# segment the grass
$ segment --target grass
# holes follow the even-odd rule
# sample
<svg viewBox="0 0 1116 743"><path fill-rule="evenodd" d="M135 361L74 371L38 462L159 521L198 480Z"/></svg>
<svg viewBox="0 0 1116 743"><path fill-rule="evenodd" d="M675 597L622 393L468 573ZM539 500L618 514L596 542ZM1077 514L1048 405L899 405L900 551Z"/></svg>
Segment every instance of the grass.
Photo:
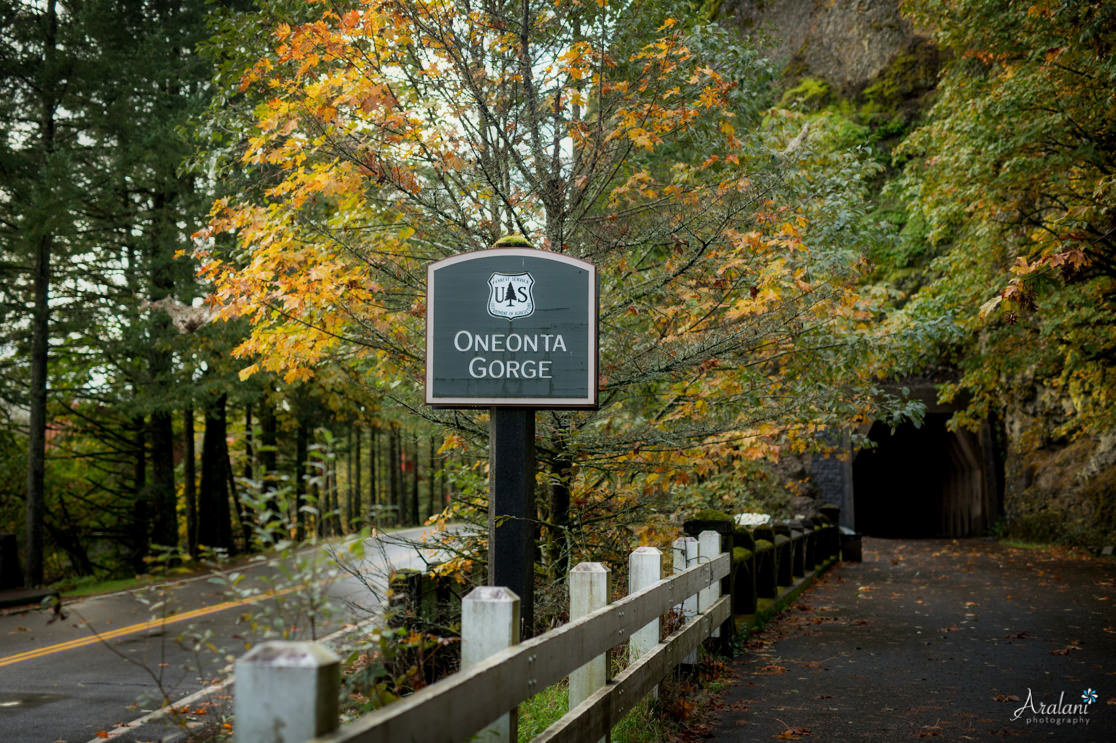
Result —
<svg viewBox="0 0 1116 743"><path fill-rule="evenodd" d="M1042 550L1050 548L1053 545L1045 543L1035 542L1030 542L1006 538L1000 540L1000 543L1006 546L1022 549L1033 550Z"/></svg>
<svg viewBox="0 0 1116 743"><path fill-rule="evenodd" d="M518 743L525 743L539 735L568 712L568 684L564 681L544 690L519 706ZM657 743L666 740L663 724L654 711L652 697L648 696L642 700L613 728L610 738L613 743Z"/></svg>
<svg viewBox="0 0 1116 743"><path fill-rule="evenodd" d="M153 584L190 576L198 571L181 568L157 575L146 574L138 576L117 578L106 578L102 576L84 576L76 578L70 578L55 582L50 587L59 591L64 597L71 598L84 597L140 588Z"/></svg>
<svg viewBox="0 0 1116 743"><path fill-rule="evenodd" d="M517 740L521 743L528 741L541 734L568 711L568 684L564 681L549 687L527 700L519 706L519 723Z"/></svg>

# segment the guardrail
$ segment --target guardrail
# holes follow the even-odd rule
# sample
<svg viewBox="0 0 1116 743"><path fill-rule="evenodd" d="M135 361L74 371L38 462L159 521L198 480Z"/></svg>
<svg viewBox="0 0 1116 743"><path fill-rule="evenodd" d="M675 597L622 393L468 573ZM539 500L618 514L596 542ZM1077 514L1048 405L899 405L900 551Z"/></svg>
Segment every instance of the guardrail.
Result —
<svg viewBox="0 0 1116 743"><path fill-rule="evenodd" d="M717 531L675 541L673 577L661 579L661 551L648 547L638 548L629 558L629 596L607 605L607 569L597 563L582 563L571 571L571 622L538 637L518 643L518 598L505 588L479 587L464 598L462 616L462 670L403 699L337 729L338 659L315 643L263 643L236 663L235 727L237 743L305 740L317 736L316 743L370 743L382 741L456 742L469 740L480 731L482 741L516 740L516 705L570 675L570 711L535 741L584 741L607 737L610 729L672 670L721 627L731 628L731 597L721 595L721 580L730 577L731 561ZM606 678L605 653L625 641L629 649L629 666L609 682ZM659 618L673 608L679 608L686 621L682 628L660 642Z"/></svg>

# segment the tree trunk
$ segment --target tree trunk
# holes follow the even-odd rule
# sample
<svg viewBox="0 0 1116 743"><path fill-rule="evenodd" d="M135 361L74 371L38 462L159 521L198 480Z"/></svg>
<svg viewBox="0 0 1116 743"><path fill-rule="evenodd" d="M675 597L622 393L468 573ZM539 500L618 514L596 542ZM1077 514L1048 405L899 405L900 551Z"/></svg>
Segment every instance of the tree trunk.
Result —
<svg viewBox="0 0 1116 743"><path fill-rule="evenodd" d="M374 423L370 430L369 453L369 471L368 475L369 483L369 511L365 515L370 526L374 523L370 515L378 504L377 499L378 495L377 488L377 450L378 428Z"/></svg>
<svg viewBox="0 0 1116 743"><path fill-rule="evenodd" d="M389 452L388 471L390 504L393 508L394 524L401 524L403 519L402 504L402 497L400 481L400 450L399 441L400 435L397 425L393 423L389 430Z"/></svg>
<svg viewBox="0 0 1116 743"><path fill-rule="evenodd" d="M316 535L320 538L326 536L328 527L327 518L322 517L329 513L330 497L329 492L328 477L325 478L313 478L310 489L310 496L316 504L319 515L314 525ZM321 489L321 484L323 479L325 480L326 488L324 499Z"/></svg>
<svg viewBox="0 0 1116 743"><path fill-rule="evenodd" d="M436 449L435 437L432 434L428 439L428 517L432 517L437 510L436 487L436 471L435 467Z"/></svg>
<svg viewBox="0 0 1116 743"><path fill-rule="evenodd" d="M43 224L38 235L32 238L35 247L32 264L33 306L31 325L28 456L25 522L26 526L24 572L24 584L30 587L43 584L43 546L45 495L45 462L47 411L48 340L50 329L49 289L53 233L47 225ZM44 63L47 79L41 90L39 132L44 159L49 161L55 149L55 115L58 104L54 80L49 76L57 74L53 67L57 42L58 20L55 0L47 0L44 28Z"/></svg>
<svg viewBox="0 0 1116 743"><path fill-rule="evenodd" d="M351 524L352 520L352 502L354 498L354 469L358 466L353 457L354 441L356 433L354 425L350 423L347 433L347 448L345 460L347 481L346 486L346 496L344 520L346 524ZM342 515L338 513L338 519Z"/></svg>
<svg viewBox="0 0 1116 743"><path fill-rule="evenodd" d="M359 424L354 424L354 432L355 446L353 455L355 459L354 472L354 484L351 490L352 496L349 504L348 515L348 528L350 532L355 532L360 528L361 512L362 482L362 430Z"/></svg>
<svg viewBox="0 0 1116 743"><path fill-rule="evenodd" d="M133 428L135 433L133 471L133 509L131 531L131 548L133 569L138 575L146 572L145 559L148 553L149 543L149 519L148 490L146 480L146 425L143 417L133 420Z"/></svg>
<svg viewBox="0 0 1116 743"><path fill-rule="evenodd" d="M556 579L566 575L569 569L570 545L568 529L569 521L571 463L567 460L560 459L554 462L552 478L549 485L549 520L551 525L548 529L548 555L551 568L551 576Z"/></svg>
<svg viewBox="0 0 1116 743"><path fill-rule="evenodd" d="M254 478L254 462L255 456L252 406L249 402L245 407L245 453L244 476L246 483L251 483ZM237 500L239 512L241 516L241 525L246 552L252 552L253 531L256 524L256 514L246 507L240 498L235 488L232 489Z"/></svg>
<svg viewBox="0 0 1116 743"><path fill-rule="evenodd" d="M184 493L187 528L187 546L189 554L193 557L197 557L197 510L195 432L194 410L191 402L183 410L184 440Z"/></svg>
<svg viewBox="0 0 1116 743"><path fill-rule="evenodd" d="M231 456L226 443L226 473L230 497L235 509L235 512L240 529L245 552L251 550L251 523L250 516L240 496L236 485L233 468L231 462ZM239 552L238 545L230 538L230 552Z"/></svg>
<svg viewBox="0 0 1116 743"><path fill-rule="evenodd" d="M43 526L45 495L45 460L48 356L50 259L52 237L48 234L39 238L33 266L34 300L31 332L30 407L28 452L24 584L30 587L41 585L43 581Z"/></svg>
<svg viewBox="0 0 1116 743"><path fill-rule="evenodd" d="M417 433L412 435L412 450L413 454L410 505L411 509L411 521L412 525L417 525L421 523L419 512L419 480L420 476L419 457L419 438Z"/></svg>
<svg viewBox="0 0 1116 743"><path fill-rule="evenodd" d="M262 470L261 474L263 494L271 496L267 500L267 508L268 516L266 521L278 521L280 516L279 507L274 498L278 480L277 463L278 446L277 423L273 398L273 391L268 384L261 406L260 418L261 430L261 443L260 462Z"/></svg>
<svg viewBox="0 0 1116 743"><path fill-rule="evenodd" d="M153 542L161 547L174 548L178 543L178 531L176 507L176 493L174 481L173 440L173 420L169 411L157 410L151 414L148 425L151 456L153 516L152 533Z"/></svg>
<svg viewBox="0 0 1116 743"><path fill-rule="evenodd" d="M302 509L304 504L306 491L306 467L308 455L309 439L309 428L306 411L300 395L298 405L298 418L296 434L295 489L295 505L296 538L300 543L305 537L305 514Z"/></svg>
<svg viewBox="0 0 1116 743"><path fill-rule="evenodd" d="M223 393L212 399L205 409L201 481L198 505L198 545L231 551L232 534L231 515L229 505L228 476L227 427L226 413L227 395Z"/></svg>
<svg viewBox="0 0 1116 743"><path fill-rule="evenodd" d="M339 499L339 487L337 473L337 461L334 457L328 465L327 478L327 486L331 495L332 502L331 509L332 517L331 521L334 534L339 535L343 533L342 528Z"/></svg>
<svg viewBox="0 0 1116 743"><path fill-rule="evenodd" d="M452 451L446 453L443 457L440 464L441 475L440 486L440 508L444 508L448 505L449 499L449 492L447 467L452 461Z"/></svg>

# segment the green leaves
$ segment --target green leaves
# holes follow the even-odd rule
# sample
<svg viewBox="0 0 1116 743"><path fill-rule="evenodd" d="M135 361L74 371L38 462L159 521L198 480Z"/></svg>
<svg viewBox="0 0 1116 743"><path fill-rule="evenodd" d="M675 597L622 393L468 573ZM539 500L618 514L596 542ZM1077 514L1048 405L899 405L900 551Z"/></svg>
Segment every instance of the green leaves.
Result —
<svg viewBox="0 0 1116 743"><path fill-rule="evenodd" d="M925 284L889 322L900 333L921 326L933 347L927 355L953 353L964 374L958 386L946 392L956 399L971 396L969 421L1013 399L1030 396L1034 386L1058 389L1072 400L1072 412L1057 425L1063 433L1106 430L1116 423L1116 409L1102 388L1111 383L1115 363L1113 329L1116 318L1116 218L1112 208L1116 131L1110 94L1116 81L1116 63L1110 50L1115 39L1111 4L1040 2L1010 5L982 0L922 0L906 3L914 22L936 28L936 40L952 53L927 122L898 147L898 156L906 162L901 189L930 253L940 256L930 264Z"/></svg>

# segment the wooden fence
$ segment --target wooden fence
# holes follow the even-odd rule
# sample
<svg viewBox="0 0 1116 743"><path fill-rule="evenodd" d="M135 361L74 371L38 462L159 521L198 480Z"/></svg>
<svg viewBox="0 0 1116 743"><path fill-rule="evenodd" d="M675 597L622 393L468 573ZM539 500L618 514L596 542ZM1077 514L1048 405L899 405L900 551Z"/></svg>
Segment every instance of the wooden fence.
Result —
<svg viewBox="0 0 1116 743"><path fill-rule="evenodd" d="M515 741L517 736L516 706L569 676L569 711L534 742L603 740L615 724L681 662L694 662L698 645L711 636L730 638L734 615L753 615L763 604L784 595L840 551L838 527L827 516L818 517L746 530L718 524L686 523L690 536L674 541L672 578L661 579L662 554L656 548L640 547L629 556L629 595L609 605L608 569L597 563L581 563L570 572L570 622L541 636L519 643L519 598L500 587L479 587L462 599L462 668L457 673L338 729L337 707L339 662L335 655L314 643L263 643L239 660L236 665L235 732L237 743L302 743L311 738L317 743ZM627 642L630 664L613 679L607 679L606 652ZM674 608L683 619L682 627L660 642L659 618ZM722 596L722 584L732 591Z"/></svg>
<svg viewBox="0 0 1116 743"><path fill-rule="evenodd" d="M595 563L584 563L571 570L571 621L543 635L518 644L518 598L504 588L478 587L462 601L462 670L390 705L337 729L336 685L337 661L312 643L262 643L237 662L235 703L237 743L268 741L302 742L317 735L316 743L357 743L419 741L426 743L465 741L480 733L478 741L516 740L515 708L521 703L571 674L571 710L535 741L587 741L605 737L617 722L712 633L731 619L731 597L721 595L720 581L730 575L730 554L722 553L720 535L711 531L697 539L700 554L686 556L687 541L680 538L682 558L674 561L679 570L668 579L660 579L661 552L645 546L632 553L629 562L629 595L613 603L607 604L607 569ZM629 666L611 681L582 667L602 664L608 649L626 642L629 647ZM659 643L659 618L677 606L692 614L681 628ZM309 709L292 710L295 699L322 700ZM588 612L577 618L578 607Z"/></svg>

